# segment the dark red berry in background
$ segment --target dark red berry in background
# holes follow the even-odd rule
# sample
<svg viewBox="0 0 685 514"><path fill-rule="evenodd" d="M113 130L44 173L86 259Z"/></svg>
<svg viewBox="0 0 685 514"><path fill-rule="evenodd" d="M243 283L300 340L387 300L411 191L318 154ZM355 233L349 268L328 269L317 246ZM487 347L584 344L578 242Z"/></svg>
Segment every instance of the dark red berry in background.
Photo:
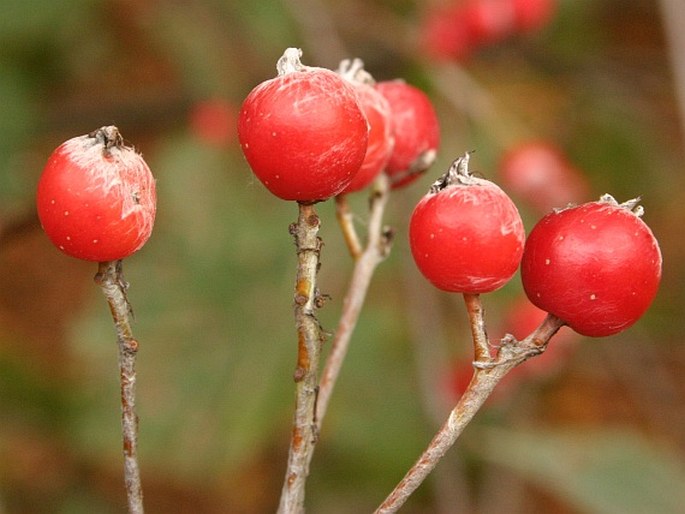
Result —
<svg viewBox="0 0 685 514"><path fill-rule="evenodd" d="M564 206L570 203L578 203L587 197L590 189L586 178L582 172L573 166L569 160L559 148L548 141L540 140L529 140L514 145L505 152L500 160L499 169L502 184L512 195L521 199L540 213L545 214L555 207Z"/></svg>
<svg viewBox="0 0 685 514"><path fill-rule="evenodd" d="M419 28L419 44L422 50L427 57L438 60L449 60L464 61L470 56L474 48L474 44L466 22L461 4L450 4L442 7L432 7L424 15Z"/></svg>
<svg viewBox="0 0 685 514"><path fill-rule="evenodd" d="M191 109L189 122L192 132L203 141L211 145L222 148L228 146L235 140L236 134L235 130L238 108L226 100L221 98L213 98L201 101L193 105Z"/></svg>
<svg viewBox="0 0 685 514"><path fill-rule="evenodd" d="M578 347L580 336L568 327L563 327L552 339L543 353L520 364L505 375L488 401L491 405L507 401L521 388L555 378L570 363L574 353ZM547 313L534 305L523 295L507 305L503 319L492 330L488 330L492 347L491 353L494 358L501 340L507 333L512 335L519 341L528 336L543 322ZM454 402L462 396L468 386L473 370L472 360L461 359L455 362L448 375L447 386L450 401Z"/></svg>
<svg viewBox="0 0 685 514"><path fill-rule="evenodd" d="M549 343L544 353L528 360L515 368L508 374L507 378L513 375L519 378L528 377L546 378L553 375L563 368L574 352L580 339L579 335L568 327L562 327L554 336ZM548 313L535 305L523 294L507 304L502 320L490 333L494 338L490 340L494 343L499 341L507 334L511 334L518 340L522 340L533 332L543 321Z"/></svg>
<svg viewBox="0 0 685 514"><path fill-rule="evenodd" d="M63 252L79 259L102 262L123 259L140 249L151 235L156 213L156 195L155 182L149 168L143 159L133 148L126 146L117 128L112 125L98 129L90 134L72 138L58 147L49 158L38 183L36 200L38 216L45 232L54 245Z"/></svg>
<svg viewBox="0 0 685 514"><path fill-rule="evenodd" d="M464 293L486 293L500 288L510 280L518 268L523 250L525 237L523 223L516 207L508 196L493 182L471 176L468 171L468 153L455 162L446 175L435 183L428 194L421 199L412 213L409 228L409 236L411 251L418 268L425 277L438 288L446 291Z"/></svg>
<svg viewBox="0 0 685 514"><path fill-rule="evenodd" d="M556 10L557 0L465 0L437 5L430 5L424 14L419 29L419 45L427 57L439 60L452 59L458 61L464 61L480 48L497 43L514 35L533 32L542 28L550 22Z"/></svg>
<svg viewBox="0 0 685 514"><path fill-rule="evenodd" d="M394 147L386 168L386 172L390 179L392 186L396 188L407 185L415 180L432 165L436 157L440 142L440 133L437 115L431 101L423 91L400 80L378 82L377 89L389 102L392 115L392 127L394 139Z"/></svg>
<svg viewBox="0 0 685 514"><path fill-rule="evenodd" d="M495 43L512 35L516 29L516 23L513 0L467 0L462 6L462 14L473 45L480 46Z"/></svg>
<svg viewBox="0 0 685 514"><path fill-rule="evenodd" d="M601 200L553 212L544 217L533 229L528 237L521 265L523 287L530 301L540 308L557 316L582 335L597 337L615 334L634 324L646 311L655 297L661 279L662 257L658 243L652 232L639 216L642 211L635 200L619 205L610 195L604 195Z"/></svg>
<svg viewBox="0 0 685 514"><path fill-rule="evenodd" d="M286 50L277 67L279 75L256 86L246 98L239 113L238 134L243 153L256 176L272 193L282 199L309 202L324 200L336 195L345 189L359 170L366 153L368 138L368 123L358 104L355 89L336 73L327 69L303 66L300 62L301 51L291 48Z"/></svg>
<svg viewBox="0 0 685 514"><path fill-rule="evenodd" d="M369 125L369 131L367 148L364 160L359 170L350 183L341 193L349 193L361 190L368 186L385 168L394 146L394 137L392 133L390 105L387 100L375 87L375 82L369 73L364 70L363 63L360 59L342 61L338 72L353 85L356 91L359 105L366 118Z"/></svg>

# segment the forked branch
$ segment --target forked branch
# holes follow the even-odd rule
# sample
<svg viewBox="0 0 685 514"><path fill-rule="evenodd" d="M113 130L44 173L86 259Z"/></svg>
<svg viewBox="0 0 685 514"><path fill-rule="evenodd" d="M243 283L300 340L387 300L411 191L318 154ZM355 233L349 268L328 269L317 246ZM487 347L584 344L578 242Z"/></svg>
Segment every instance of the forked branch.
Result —
<svg viewBox="0 0 685 514"><path fill-rule="evenodd" d="M396 512L427 477L446 453L454 444L465 428L485 402L501 379L513 368L527 359L544 352L551 337L563 326L564 322L555 316L549 314L537 329L522 341L516 341L512 336L507 336L502 340L495 356L491 356L490 345L485 328L484 311L478 294L465 294L464 297L470 322L475 356L473 376L466 390L444 423L421 456L375 512L377 514L387 514Z"/></svg>

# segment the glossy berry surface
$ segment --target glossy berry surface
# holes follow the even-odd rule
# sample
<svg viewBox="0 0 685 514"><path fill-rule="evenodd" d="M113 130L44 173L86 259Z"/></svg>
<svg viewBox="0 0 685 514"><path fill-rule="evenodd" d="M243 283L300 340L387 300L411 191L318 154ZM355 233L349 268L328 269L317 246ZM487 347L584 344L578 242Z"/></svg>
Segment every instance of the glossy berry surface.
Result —
<svg viewBox="0 0 685 514"><path fill-rule="evenodd" d="M324 200L338 194L348 186L360 168L366 153L368 138L368 123L359 106L353 87L332 70L303 66L299 60L300 50L288 49L278 63L279 75L260 84L251 91L243 103L239 114L238 133L242 150L255 175L273 194L282 199L309 202Z"/></svg>
<svg viewBox="0 0 685 514"><path fill-rule="evenodd" d="M123 259L141 248L151 235L156 212L156 195L155 182L149 168L143 159L133 148L126 146L116 127L109 126L101 128L90 134L73 138L60 145L50 156L41 176L37 188L37 212L44 231L55 246L64 253L80 259L102 262Z"/></svg>
<svg viewBox="0 0 685 514"><path fill-rule="evenodd" d="M409 184L416 179L431 166L436 157L440 142L440 132L438 118L432 103L428 97L423 91L400 80L378 82L377 90L388 100L391 110L394 141L394 147L386 167L386 171L394 188Z"/></svg>
<svg viewBox="0 0 685 514"><path fill-rule="evenodd" d="M384 170L394 146L394 138L392 131L390 106L386 98L376 89L374 80L363 68L363 62L358 59L343 61L338 72L354 86L356 92L359 105L367 120L369 128L367 149L364 160L359 170L343 193L355 192L365 188Z"/></svg>
<svg viewBox="0 0 685 514"><path fill-rule="evenodd" d="M559 317L578 333L595 337L613 335L631 326L644 314L656 295L661 277L662 257L658 243L649 227L639 217L641 210L634 201L619 205L611 196L605 194L599 202L592 202L550 213L533 228L527 240L521 266L521 273L524 289L530 301L540 308Z"/></svg>
<svg viewBox="0 0 685 514"><path fill-rule="evenodd" d="M430 192L421 199L412 213L409 228L409 236L411 251L418 268L425 277L438 288L446 291L472 294L491 292L501 287L509 281L518 268L523 250L525 237L523 224L517 209L509 197L493 182L468 175L468 154L456 161L445 177L435 183Z"/></svg>

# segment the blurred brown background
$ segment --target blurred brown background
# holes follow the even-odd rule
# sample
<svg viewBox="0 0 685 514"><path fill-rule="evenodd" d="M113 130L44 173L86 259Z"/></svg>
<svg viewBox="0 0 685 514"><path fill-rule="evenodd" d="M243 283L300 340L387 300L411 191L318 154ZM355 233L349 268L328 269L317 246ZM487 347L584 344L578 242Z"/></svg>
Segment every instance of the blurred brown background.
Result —
<svg viewBox="0 0 685 514"><path fill-rule="evenodd" d="M314 458L307 493L309 511L319 513L372 512L418 456L454 402L455 363L469 358L468 330L461 298L436 292L415 272L406 241L407 220L413 205L458 154L476 149L471 167L495 181L501 153L524 138L542 138L558 145L589 182L592 200L609 191L622 201L642 195L646 222L653 228L664 253L664 278L659 295L649 313L627 332L600 340L582 340L548 372L530 376L487 405L403 513L684 513L685 450L684 243L683 118L677 99L685 97L678 70L685 65L685 49L671 35L685 32L685 4L644 0L562 0L550 24L535 33L515 36L481 49L464 62L439 62L422 55L416 44L426 11L438 2L377 0L147 1L117 0L4 0L0 22L0 514L124 512L125 506L121 461L115 337L105 302L92 280L97 266L60 255L43 235L34 213L34 188L48 154L64 140L112 123L143 153L157 179L159 200L156 229L146 247L124 263L141 347L138 363L140 457L147 510L151 513L258 513L275 511L284 471L293 401L292 375L296 350L291 306L295 261L288 225L298 215L295 205L272 198L250 172L235 141L234 114L251 87L275 74L275 62L287 46L302 47L304 63L335 68L341 58L359 56L378 80L402 77L429 93L439 113L444 138L439 160L424 178L392 196L386 221L397 229L397 243L375 277ZM319 285L333 298L319 314L325 327L333 331L352 266L329 203L319 205L325 244ZM493 335L512 329L501 325L522 293L518 276L502 290L484 298ZM540 214L516 197L529 230ZM366 215L364 195L351 200L361 219Z"/></svg>

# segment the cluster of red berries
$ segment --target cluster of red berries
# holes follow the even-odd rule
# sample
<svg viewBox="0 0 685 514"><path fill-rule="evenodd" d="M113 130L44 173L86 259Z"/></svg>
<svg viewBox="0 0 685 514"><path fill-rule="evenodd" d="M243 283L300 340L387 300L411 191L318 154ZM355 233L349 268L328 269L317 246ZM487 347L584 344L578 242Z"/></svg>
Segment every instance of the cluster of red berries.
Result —
<svg viewBox="0 0 685 514"><path fill-rule="evenodd" d="M507 194L490 181L472 176L468 170L468 153L457 160L448 171L419 202L412 215L409 230L411 250L419 270L437 287L446 291L473 294L491 292L505 285L520 267L524 290L532 303L545 311L555 315L580 334L597 337L615 334L635 323L647 309L655 297L661 277L662 256L657 241L649 228L641 219L642 210L636 199L620 204L608 194L597 201L551 211L539 221L526 239L519 212Z"/></svg>
<svg viewBox="0 0 685 514"><path fill-rule="evenodd" d="M409 229L410 248L419 270L437 287L446 291L473 294L488 293L504 286L520 267L524 290L533 305L555 315L580 334L599 337L614 334L632 325L647 309L656 295L661 276L662 256L654 234L641 219L642 210L636 199L622 204L605 194L600 200L547 213L526 237L519 211L507 194L493 182L472 175L468 168L469 154L463 155L434 184L412 212ZM374 83L359 60L343 62L338 72L301 65L299 49L288 48L278 63L278 76L260 84L248 94L237 117L240 146L254 173L275 196L305 204L364 189L379 173L386 172L395 188L410 183L434 161L439 143L438 121L431 103L424 93L400 80ZM65 142L51 155L39 181L37 196L38 215L48 237L62 252L84 260L105 261L121 259L137 251L150 237L156 210L155 182L144 159L124 142L116 127L110 126ZM573 189L568 170L553 149L532 143L503 158L502 175L507 183L526 183L521 193L556 201ZM541 175L560 183L554 195ZM529 155L544 157L536 170Z"/></svg>
<svg viewBox="0 0 685 514"><path fill-rule="evenodd" d="M425 13L422 25L420 29L421 45L425 53L434 58L463 60L470 56L476 49L496 43L514 35L532 32L546 25L552 17L556 8L556 0L458 0L457 1L433 7Z"/></svg>
<svg viewBox="0 0 685 514"><path fill-rule="evenodd" d="M361 190L372 182L380 172L386 172L395 188L408 184L428 168L435 158L440 139L437 116L429 99L422 91L400 80L375 83L359 60L344 61L337 72L323 68L303 66L300 49L288 48L277 64L278 76L256 86L243 102L238 119L238 136L243 153L256 176L275 195L283 199L307 203L325 200L334 196Z"/></svg>

